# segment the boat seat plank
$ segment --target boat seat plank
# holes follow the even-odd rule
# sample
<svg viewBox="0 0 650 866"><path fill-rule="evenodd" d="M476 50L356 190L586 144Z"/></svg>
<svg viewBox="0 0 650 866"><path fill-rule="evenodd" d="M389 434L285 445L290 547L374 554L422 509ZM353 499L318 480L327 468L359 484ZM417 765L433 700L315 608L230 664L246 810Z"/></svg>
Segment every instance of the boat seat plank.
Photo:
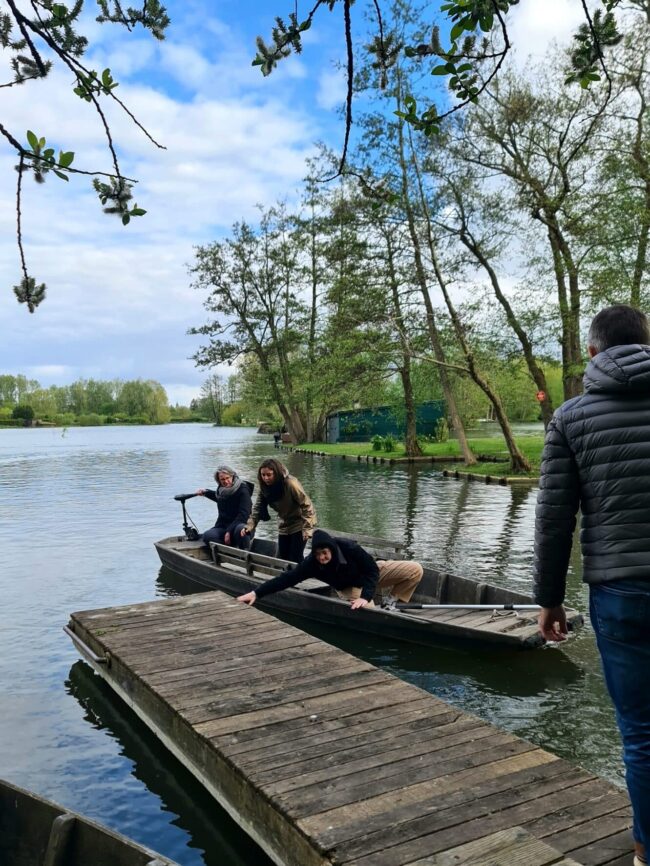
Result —
<svg viewBox="0 0 650 866"><path fill-rule="evenodd" d="M355 541L363 546L375 548L387 552L391 550L392 554L391 558L401 558L394 555L399 553L405 549L405 543L400 541L390 540L374 536L358 533L350 533L342 531L330 529L325 529L324 531L336 539L337 537Z"/></svg>

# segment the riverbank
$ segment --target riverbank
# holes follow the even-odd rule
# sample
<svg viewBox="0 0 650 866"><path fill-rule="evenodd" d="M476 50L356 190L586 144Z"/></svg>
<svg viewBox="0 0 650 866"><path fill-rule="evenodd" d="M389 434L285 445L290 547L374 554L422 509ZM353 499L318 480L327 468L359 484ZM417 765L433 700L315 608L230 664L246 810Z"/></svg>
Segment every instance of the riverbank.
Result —
<svg viewBox="0 0 650 866"><path fill-rule="evenodd" d="M398 443L392 451L374 451L370 442L356 443L312 443L308 445L290 446L288 450L351 459L393 463L414 462L431 462L443 464L449 463L460 474L466 472L476 475L506 478L513 475L505 442L502 437L469 438L469 444L479 463L467 468L463 464L458 440L449 440L445 442L426 443L422 444L423 458L406 458L404 444ZM531 471L526 473L518 473L516 477L534 480L539 476L541 457L544 441L543 435L530 435L517 438L517 445L531 464Z"/></svg>

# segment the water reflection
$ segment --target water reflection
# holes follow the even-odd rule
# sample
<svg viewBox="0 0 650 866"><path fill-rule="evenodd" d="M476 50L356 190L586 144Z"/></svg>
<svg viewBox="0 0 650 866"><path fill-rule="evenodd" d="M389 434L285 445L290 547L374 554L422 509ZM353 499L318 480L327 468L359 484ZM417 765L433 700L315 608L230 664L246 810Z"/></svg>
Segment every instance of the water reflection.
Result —
<svg viewBox="0 0 650 866"><path fill-rule="evenodd" d="M67 692L76 699L84 711L84 718L97 730L106 731L119 743L121 755L131 763L131 774L160 798L160 807L171 827L183 829L174 846L167 844L166 855L185 864L203 864L207 866L241 866L248 863L257 866L272 866L272 862L250 839L216 802L188 770L174 758L130 708L116 698L114 692L85 662L79 661L72 666L65 684ZM144 832L140 815L131 827L131 835L137 835L144 844L157 849L159 829L150 834ZM106 797L106 787L97 779L98 788ZM119 799L118 807L123 807L123 798Z"/></svg>
<svg viewBox="0 0 650 866"><path fill-rule="evenodd" d="M175 799L176 764L146 734L121 737L122 706L100 686L105 705L84 696L85 722L75 695L83 695L74 649L60 630L71 611L146 601L155 597L202 590L161 569L152 541L180 532L181 513L172 495L209 485L218 462L232 463L244 478L254 479L261 460L275 453L271 439L247 430L196 425L171 425L158 428L83 428L67 430L0 430L0 583L4 598L0 614L0 765L13 781L105 822L189 866L203 862L202 848L217 863L222 842L210 830L213 812L192 807L202 794L183 776L180 799ZM322 527L406 539L409 554L445 570L529 592L536 490L446 480L433 465L390 467L283 452L280 456L313 497ZM621 779L620 751L613 712L605 692L599 661L589 627L572 639L566 649L512 654L449 648L426 649L295 623L470 712L518 734L611 779ZM579 550L575 543L566 596L572 607L587 610L587 592L580 579ZM201 498L190 502L192 516L202 529L215 523L215 505ZM259 528L261 537L274 537L278 524L273 520ZM130 720L126 729L137 733L142 726ZM87 694L98 684L90 677ZM69 675L69 693L62 687ZM189 804L181 798L189 790Z"/></svg>

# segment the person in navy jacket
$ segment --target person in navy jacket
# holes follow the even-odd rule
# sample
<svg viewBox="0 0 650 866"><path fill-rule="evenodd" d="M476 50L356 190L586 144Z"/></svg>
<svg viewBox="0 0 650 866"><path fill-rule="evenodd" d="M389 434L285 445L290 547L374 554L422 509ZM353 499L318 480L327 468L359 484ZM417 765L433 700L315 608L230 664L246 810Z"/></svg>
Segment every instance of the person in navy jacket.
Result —
<svg viewBox="0 0 650 866"><path fill-rule="evenodd" d="M202 539L207 546L211 541L244 549L248 549L250 542L249 536L242 534L242 530L246 525L252 510L252 493L255 485L251 482L242 480L234 469L226 465L219 465L214 475L217 486L216 490L201 488L196 493L216 502L218 510L218 518L213 528L203 533Z"/></svg>

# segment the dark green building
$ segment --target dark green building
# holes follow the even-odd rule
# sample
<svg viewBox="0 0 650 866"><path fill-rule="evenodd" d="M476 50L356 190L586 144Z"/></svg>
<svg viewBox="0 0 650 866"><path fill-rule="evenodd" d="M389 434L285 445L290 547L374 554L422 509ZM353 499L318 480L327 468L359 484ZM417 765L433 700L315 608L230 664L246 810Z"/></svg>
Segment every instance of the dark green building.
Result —
<svg viewBox="0 0 650 866"><path fill-rule="evenodd" d="M392 435L398 438L403 438L405 431L405 411L402 405L340 411L327 416L327 443L368 441L375 435ZM445 416L445 403L441 400L424 402L417 407L417 435L433 435L438 421Z"/></svg>

